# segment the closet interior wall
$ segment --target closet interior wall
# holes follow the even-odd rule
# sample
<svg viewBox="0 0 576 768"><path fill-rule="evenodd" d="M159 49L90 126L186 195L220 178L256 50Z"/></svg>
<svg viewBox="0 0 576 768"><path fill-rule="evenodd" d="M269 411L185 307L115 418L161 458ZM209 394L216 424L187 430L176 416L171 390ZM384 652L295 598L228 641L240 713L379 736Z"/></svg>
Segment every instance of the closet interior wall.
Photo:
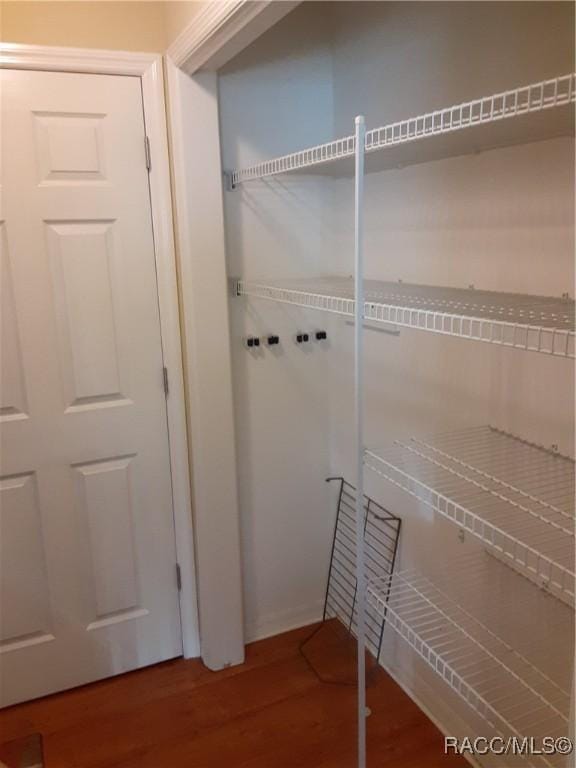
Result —
<svg viewBox="0 0 576 768"><path fill-rule="evenodd" d="M335 510L331 488L323 481L331 472L329 456L329 390L327 359L333 354L332 343L297 345L293 339L298 332L326 328L327 318L291 307L263 306L232 299L230 316L236 424L244 589L245 634L247 642L314 621L321 616ZM220 115L223 168L232 168L291 151L293 147L333 138L332 59L326 12L318 3L304 3L219 72ZM302 277L328 271L335 248L331 178L301 176L277 179L224 194L228 276ZM249 335L263 336L277 333L281 345L268 348L263 342L257 353L246 349L242 341Z"/></svg>
<svg viewBox="0 0 576 768"><path fill-rule="evenodd" d="M355 114L366 114L368 128L574 70L574 5L562 2L304 3L225 68L220 74L220 107L223 167L237 168L352 133ZM318 616L327 571L334 506L322 479L331 474L353 478L353 326L344 319L265 301L231 298L231 327L238 448L246 614L248 640ZM365 261L367 278L558 296L574 290L574 141L561 137L395 168L366 175ZM574 372L571 360L407 330L394 335L368 330L366 334L366 444L376 449L394 439L489 424L574 456ZM256 280L353 273L353 179L338 177L320 166L307 175L290 174L245 184L225 194L228 275ZM366 473L366 492L403 519L398 567L404 568L450 562L478 547L468 536L461 542L458 530L411 497L371 473ZM384 664L452 734L467 733L473 716L391 631L385 633ZM252 354L242 347L243 336L277 331L284 341L280 351ZM329 343L301 349L291 341L296 330L328 329Z"/></svg>

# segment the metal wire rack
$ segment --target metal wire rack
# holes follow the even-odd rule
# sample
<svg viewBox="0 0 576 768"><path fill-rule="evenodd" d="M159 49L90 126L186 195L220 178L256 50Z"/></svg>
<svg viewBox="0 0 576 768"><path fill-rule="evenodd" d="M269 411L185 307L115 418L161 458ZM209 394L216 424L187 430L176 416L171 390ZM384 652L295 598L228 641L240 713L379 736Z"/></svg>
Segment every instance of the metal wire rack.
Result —
<svg viewBox="0 0 576 768"><path fill-rule="evenodd" d="M576 100L576 75L571 73L551 79L523 86L392 123L366 132L364 151L368 153L418 140L533 113L572 103ZM340 139L262 162L229 174L232 187L244 182L316 166L354 155L356 138L352 135Z"/></svg>
<svg viewBox="0 0 576 768"><path fill-rule="evenodd" d="M575 560L574 539L574 463L571 459L488 426L483 426L422 439L412 438L405 442L396 441L391 448L379 452L365 451L365 465L490 546L502 559L558 596L570 602L574 599Z"/></svg>
<svg viewBox="0 0 576 768"><path fill-rule="evenodd" d="M569 730L570 690L573 665L574 613L571 608L540 591L536 591L528 582L484 551L456 559L448 565L424 575L414 570L402 571L368 584L368 604L386 616L387 622L461 698L502 736L565 736ZM563 765L560 757L531 757L531 765Z"/></svg>
<svg viewBox="0 0 576 768"><path fill-rule="evenodd" d="M547 297L523 294L366 280L364 314L366 320L493 344L569 358L575 358L575 339L574 300L562 297ZM262 282L238 281L236 285L237 294L353 317L355 308L353 279L344 277L331 277L312 280Z"/></svg>
<svg viewBox="0 0 576 768"><path fill-rule="evenodd" d="M337 619L352 637L356 637L357 621L356 539L355 519L356 488L341 477L328 478L328 482L338 482L340 486L322 621ZM365 565L368 578L375 579L388 576L393 573L402 520L367 496L363 496ZM379 658L385 617L378 611L368 610L366 614L366 647L376 662ZM322 677L306 655L306 646L318 631L318 627L301 645L301 650L315 671Z"/></svg>

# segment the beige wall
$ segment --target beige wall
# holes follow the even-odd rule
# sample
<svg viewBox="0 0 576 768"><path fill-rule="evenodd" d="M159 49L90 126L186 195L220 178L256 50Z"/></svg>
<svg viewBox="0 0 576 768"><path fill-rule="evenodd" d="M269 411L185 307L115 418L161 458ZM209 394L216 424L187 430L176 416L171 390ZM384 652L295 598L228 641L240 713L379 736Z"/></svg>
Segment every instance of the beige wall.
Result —
<svg viewBox="0 0 576 768"><path fill-rule="evenodd" d="M54 1L3 0L0 4L0 37L1 41L46 45L117 49L134 51L163 52L202 7L203 2L160 2L135 0L118 2L85 0L81 1Z"/></svg>

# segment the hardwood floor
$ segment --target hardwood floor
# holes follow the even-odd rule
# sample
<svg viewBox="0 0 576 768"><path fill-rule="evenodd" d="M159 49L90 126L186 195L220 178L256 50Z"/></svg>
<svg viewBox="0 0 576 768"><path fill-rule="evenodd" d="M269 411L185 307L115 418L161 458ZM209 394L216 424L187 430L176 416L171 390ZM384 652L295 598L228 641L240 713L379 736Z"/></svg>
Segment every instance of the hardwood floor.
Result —
<svg viewBox="0 0 576 768"><path fill-rule="evenodd" d="M213 674L198 661L176 660L0 711L0 743L36 732L43 734L46 768L351 768L355 765L355 687L320 682L298 650L300 642L311 632L308 627L252 644L247 649L246 664ZM382 670L368 690L368 703L373 713L368 721L369 764L375 768L465 768L464 759L443 755L443 739L438 730L391 679Z"/></svg>

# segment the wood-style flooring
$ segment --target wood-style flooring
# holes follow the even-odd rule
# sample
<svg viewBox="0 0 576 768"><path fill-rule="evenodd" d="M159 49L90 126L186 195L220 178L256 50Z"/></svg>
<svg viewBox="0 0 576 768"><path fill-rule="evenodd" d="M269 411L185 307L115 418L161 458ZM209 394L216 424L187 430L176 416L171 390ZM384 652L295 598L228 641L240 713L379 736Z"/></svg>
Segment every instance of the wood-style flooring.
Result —
<svg viewBox="0 0 576 768"><path fill-rule="evenodd" d="M354 768L356 751L355 717L356 691L353 686L321 682L299 651L300 642L311 632L307 627L248 645L246 664L214 673L204 668L200 661L179 659L0 711L0 743L34 733L42 733L46 768L255 768ZM443 754L443 736L414 703L384 672L379 670L375 682L369 687L368 750L370 768L465 768L464 759ZM322 657L329 660L330 651Z"/></svg>

